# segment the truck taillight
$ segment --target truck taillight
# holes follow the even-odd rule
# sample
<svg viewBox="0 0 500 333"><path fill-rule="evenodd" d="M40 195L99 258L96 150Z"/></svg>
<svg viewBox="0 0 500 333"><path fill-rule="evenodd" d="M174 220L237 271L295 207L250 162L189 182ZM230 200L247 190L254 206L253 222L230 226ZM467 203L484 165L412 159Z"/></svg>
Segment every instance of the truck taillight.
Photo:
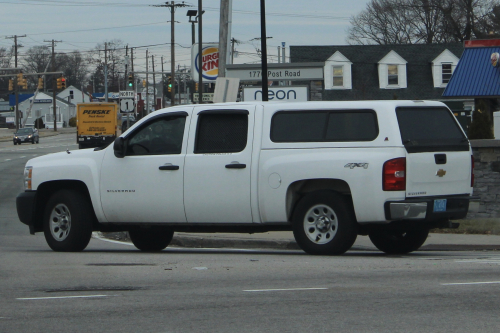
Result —
<svg viewBox="0 0 500 333"><path fill-rule="evenodd" d="M406 158L398 158L386 161L383 166L383 191L404 191L406 188Z"/></svg>
<svg viewBox="0 0 500 333"><path fill-rule="evenodd" d="M471 187L473 187L474 183L474 158L472 154L471 156Z"/></svg>

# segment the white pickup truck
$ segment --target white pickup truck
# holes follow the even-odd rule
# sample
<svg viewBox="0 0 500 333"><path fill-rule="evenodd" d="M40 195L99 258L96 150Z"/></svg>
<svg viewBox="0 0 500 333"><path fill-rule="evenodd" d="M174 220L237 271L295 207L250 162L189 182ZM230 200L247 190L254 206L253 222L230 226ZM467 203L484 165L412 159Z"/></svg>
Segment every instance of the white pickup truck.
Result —
<svg viewBox="0 0 500 333"><path fill-rule="evenodd" d="M16 198L19 219L30 227L30 233L43 232L50 247L56 251L81 251L87 246L93 231L128 231L135 246L142 251L159 251L167 247L175 231L250 233L292 229L296 242L309 254L341 254L349 250L358 235L368 235L377 248L387 253L406 253L417 250L425 241L430 229L457 226L451 220L465 218L472 198L474 163L469 142L450 110L443 103L426 101L358 101L341 102L270 103L266 102L186 105L159 110L142 119L105 148L66 151L35 158L27 162L24 174L25 191Z"/></svg>

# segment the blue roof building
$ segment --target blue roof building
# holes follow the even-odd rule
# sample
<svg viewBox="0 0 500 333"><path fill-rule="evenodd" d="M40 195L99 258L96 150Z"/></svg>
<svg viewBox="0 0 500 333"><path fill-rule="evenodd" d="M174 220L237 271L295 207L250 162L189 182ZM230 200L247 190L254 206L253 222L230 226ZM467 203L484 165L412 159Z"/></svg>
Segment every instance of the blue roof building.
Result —
<svg viewBox="0 0 500 333"><path fill-rule="evenodd" d="M454 98L460 97L477 98L500 98L500 66L499 68L500 61L497 61L496 66L492 66L492 55L495 53L500 53L500 40L475 40L465 42L465 49L455 70L443 94L443 97Z"/></svg>

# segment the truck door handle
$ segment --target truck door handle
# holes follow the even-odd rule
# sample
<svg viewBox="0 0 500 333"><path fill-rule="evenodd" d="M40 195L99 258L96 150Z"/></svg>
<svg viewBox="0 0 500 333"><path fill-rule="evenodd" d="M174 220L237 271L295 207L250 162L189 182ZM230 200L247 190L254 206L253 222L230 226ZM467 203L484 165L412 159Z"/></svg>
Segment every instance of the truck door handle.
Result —
<svg viewBox="0 0 500 333"><path fill-rule="evenodd" d="M226 168L231 169L242 169L246 168L246 164L236 163L233 163L225 165Z"/></svg>
<svg viewBox="0 0 500 333"><path fill-rule="evenodd" d="M179 170L179 166L177 165L173 165L169 164L171 165L163 165L159 167L159 170Z"/></svg>

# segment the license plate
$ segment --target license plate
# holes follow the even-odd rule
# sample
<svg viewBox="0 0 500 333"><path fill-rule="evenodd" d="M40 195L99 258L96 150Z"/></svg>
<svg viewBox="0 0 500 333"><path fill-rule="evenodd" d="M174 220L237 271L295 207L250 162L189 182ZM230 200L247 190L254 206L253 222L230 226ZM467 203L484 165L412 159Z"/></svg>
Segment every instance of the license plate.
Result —
<svg viewBox="0 0 500 333"><path fill-rule="evenodd" d="M434 200L434 207L433 211L436 212L445 212L446 210L447 199L438 199Z"/></svg>

